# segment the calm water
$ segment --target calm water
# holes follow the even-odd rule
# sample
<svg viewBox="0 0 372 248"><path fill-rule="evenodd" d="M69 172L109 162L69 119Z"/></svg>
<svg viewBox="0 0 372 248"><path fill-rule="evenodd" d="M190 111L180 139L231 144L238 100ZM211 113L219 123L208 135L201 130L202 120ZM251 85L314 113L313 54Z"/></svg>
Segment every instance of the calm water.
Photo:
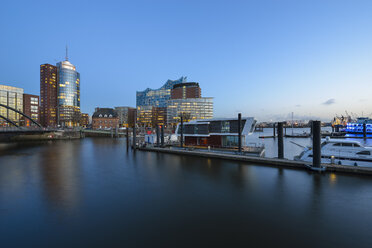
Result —
<svg viewBox="0 0 372 248"><path fill-rule="evenodd" d="M36 144L3 152L0 156L0 247L205 247L221 246L228 247L255 247L259 246L284 247L372 247L372 177L347 176L340 174L315 174L305 171L280 169L227 161L142 152L126 152L124 139L87 139L83 140Z"/></svg>

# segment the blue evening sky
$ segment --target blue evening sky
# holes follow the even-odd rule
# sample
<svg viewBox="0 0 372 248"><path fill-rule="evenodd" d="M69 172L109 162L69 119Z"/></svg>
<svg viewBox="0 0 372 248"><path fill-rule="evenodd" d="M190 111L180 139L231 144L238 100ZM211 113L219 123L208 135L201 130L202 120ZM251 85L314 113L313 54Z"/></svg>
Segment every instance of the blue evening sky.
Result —
<svg viewBox="0 0 372 248"><path fill-rule="evenodd" d="M202 89L202 95L214 97L214 112L216 117L229 117L241 112L246 116L254 116L261 121L286 119L293 111L296 118L318 117L328 121L336 114L344 114L346 110L357 114L372 115L372 1L282 0L232 1L204 0L166 1L69 1L1 1L0 10L0 83L24 88L27 93L39 94L39 65L45 63L55 63L64 59L66 43L68 44L70 60L81 74L81 111L92 114L94 107L135 106L135 93L148 87L157 89L168 79L176 79L186 75L189 81L199 82Z"/></svg>

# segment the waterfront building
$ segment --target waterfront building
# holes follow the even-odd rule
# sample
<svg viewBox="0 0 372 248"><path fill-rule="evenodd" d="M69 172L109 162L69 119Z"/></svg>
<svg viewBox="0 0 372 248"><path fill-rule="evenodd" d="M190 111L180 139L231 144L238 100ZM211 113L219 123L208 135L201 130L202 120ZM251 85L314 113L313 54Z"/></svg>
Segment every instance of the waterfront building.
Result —
<svg viewBox="0 0 372 248"><path fill-rule="evenodd" d="M208 119L213 118L213 97L202 97L200 98L172 99L168 100L167 113L167 124L175 125L180 122L180 116L187 116L185 121L191 120L204 119Z"/></svg>
<svg viewBox="0 0 372 248"><path fill-rule="evenodd" d="M201 98L201 88L199 87L199 83L193 82L186 82L187 77L181 77L180 79L172 81L173 80L168 80L162 87L156 90L150 89L149 88L141 92L137 92L137 121L141 126L154 127L157 125L165 125L169 124L173 125L179 122L181 115L190 117L190 120L210 118L213 118L213 98L209 97Z"/></svg>
<svg viewBox="0 0 372 248"><path fill-rule="evenodd" d="M80 126L84 127L88 127L88 126L90 123L89 118L89 114L85 113L82 113L81 116L80 122Z"/></svg>
<svg viewBox="0 0 372 248"><path fill-rule="evenodd" d="M40 117L39 110L40 112L39 103L39 96L35 95L27 94L23 94L23 113L28 116L32 119L38 123L40 122ZM33 123L27 118L23 117L21 119L22 121L22 125L27 127L31 125Z"/></svg>
<svg viewBox="0 0 372 248"><path fill-rule="evenodd" d="M116 107L114 108L117 113L119 117L119 126L122 127L132 127L134 123L134 119L136 108L128 107Z"/></svg>
<svg viewBox="0 0 372 248"><path fill-rule="evenodd" d="M76 71L76 67L68 61L67 55L66 60L58 63L57 64L58 79L57 96L58 94L57 103L57 121L60 126L65 127L77 126L80 121L80 74Z"/></svg>
<svg viewBox="0 0 372 248"><path fill-rule="evenodd" d="M119 127L119 118L117 113L114 109L110 108L96 108L96 110L92 116L92 128L95 129L115 129L115 128Z"/></svg>
<svg viewBox="0 0 372 248"><path fill-rule="evenodd" d="M147 88L146 90L142 91L137 91L136 94L136 107L143 106L168 107L167 106L167 100L169 100L171 95L171 89L172 89L174 85L181 83L185 83L187 79L187 77L181 77L180 79L176 80L168 80L163 86L158 89L153 89Z"/></svg>
<svg viewBox="0 0 372 248"><path fill-rule="evenodd" d="M53 65L47 64L41 64L40 67L40 124L45 127L51 126L52 127L57 126L57 79L58 81L57 74L57 67Z"/></svg>
<svg viewBox="0 0 372 248"><path fill-rule="evenodd" d="M159 125L166 125L167 117L167 108L165 107L153 107L152 110L152 126L155 127Z"/></svg>
<svg viewBox="0 0 372 248"><path fill-rule="evenodd" d="M188 83L183 83L175 84L172 89L171 92L171 99L177 99L196 98L200 98L201 96L201 88L200 88L198 83L194 82L186 82Z"/></svg>
<svg viewBox="0 0 372 248"><path fill-rule="evenodd" d="M153 110L153 106L137 106L137 123L139 126L146 127L152 127L153 115L152 117Z"/></svg>
<svg viewBox="0 0 372 248"><path fill-rule="evenodd" d="M145 106L141 106L137 107L137 123L139 126L146 127L155 127L158 125L166 125L167 115L167 108L163 107Z"/></svg>
<svg viewBox="0 0 372 248"><path fill-rule="evenodd" d="M24 90L21 88L14 87L5 85L0 85L0 103L18 110L18 111L23 112L23 98ZM19 125L21 120L20 118L20 114L3 107L0 107L0 116L2 116L14 122L18 125ZM9 122L8 124L3 118L0 118L0 126L9 126Z"/></svg>
<svg viewBox="0 0 372 248"><path fill-rule="evenodd" d="M225 148L235 148L239 146L238 139L238 118L218 118L214 119L194 120L183 124L183 133L185 145L200 146L208 146L218 148L224 147ZM246 143L246 136L253 132L256 124L256 120L252 117L246 117L241 119L241 126L242 142L243 147ZM176 130L177 135L180 136L180 124L178 124Z"/></svg>

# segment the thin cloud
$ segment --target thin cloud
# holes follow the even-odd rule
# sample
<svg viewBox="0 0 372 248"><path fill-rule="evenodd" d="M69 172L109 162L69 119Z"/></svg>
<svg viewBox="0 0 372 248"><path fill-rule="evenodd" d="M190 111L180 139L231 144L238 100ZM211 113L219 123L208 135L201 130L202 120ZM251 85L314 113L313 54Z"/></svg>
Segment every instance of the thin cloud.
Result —
<svg viewBox="0 0 372 248"><path fill-rule="evenodd" d="M321 104L325 105L330 105L335 104L335 99L331 98L332 99L329 99Z"/></svg>
<svg viewBox="0 0 372 248"><path fill-rule="evenodd" d="M295 105L295 107L302 107L300 106L302 105L299 104Z"/></svg>

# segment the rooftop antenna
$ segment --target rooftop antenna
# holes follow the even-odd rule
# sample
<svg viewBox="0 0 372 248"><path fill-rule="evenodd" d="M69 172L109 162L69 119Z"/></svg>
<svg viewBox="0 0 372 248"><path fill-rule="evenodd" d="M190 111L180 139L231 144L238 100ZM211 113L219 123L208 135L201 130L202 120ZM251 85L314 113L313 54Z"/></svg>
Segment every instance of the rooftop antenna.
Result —
<svg viewBox="0 0 372 248"><path fill-rule="evenodd" d="M66 55L65 60L68 61L68 46L66 44Z"/></svg>

